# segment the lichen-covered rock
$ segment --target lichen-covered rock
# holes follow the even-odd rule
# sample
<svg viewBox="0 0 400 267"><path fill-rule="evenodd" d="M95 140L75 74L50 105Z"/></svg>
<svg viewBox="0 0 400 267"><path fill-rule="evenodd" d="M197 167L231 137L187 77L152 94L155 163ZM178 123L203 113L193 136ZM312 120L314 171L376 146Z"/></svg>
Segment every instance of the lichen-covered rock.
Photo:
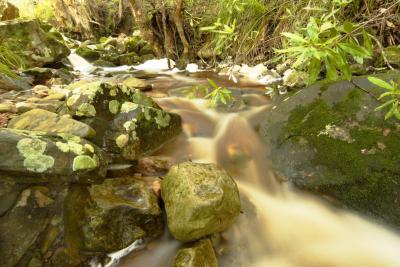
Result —
<svg viewBox="0 0 400 267"><path fill-rule="evenodd" d="M203 239L192 244L185 248L180 249L177 253L171 266L172 267L218 267L217 259L210 239Z"/></svg>
<svg viewBox="0 0 400 267"><path fill-rule="evenodd" d="M66 134L52 134L40 132L5 129L0 129L0 151L8 151L0 154L0 179L11 178L15 181L22 183L26 183L50 181L61 181L89 183L102 181L106 173L107 165L107 161L105 156L101 150L93 144L77 136Z"/></svg>
<svg viewBox="0 0 400 267"><path fill-rule="evenodd" d="M11 51L21 51L21 54L25 62L25 67L40 67L46 64L59 61L64 58L70 53L69 49L52 34L44 32L40 27L39 23L35 20L12 20L10 21L0 22L0 43L5 43Z"/></svg>
<svg viewBox="0 0 400 267"><path fill-rule="evenodd" d="M17 110L14 104L10 103L0 103L0 113L16 113L17 111Z"/></svg>
<svg viewBox="0 0 400 267"><path fill-rule="evenodd" d="M102 253L108 253L117 251L127 247L137 240L147 241L161 235L163 228L163 221L162 214L157 198L150 188L148 188L144 182L138 181L131 178L114 178L112 179L106 179L101 185L92 185L86 193L80 189L75 189L80 191L79 195L90 200L85 202L77 202L75 208L70 207L72 212L77 214L69 214L76 219L68 219L69 225L65 227L71 227L74 225L79 229L77 233L81 239L81 250Z"/></svg>
<svg viewBox="0 0 400 267"><path fill-rule="evenodd" d="M161 192L165 205L168 227L171 233L177 240L184 241L189 241L196 240L208 235L226 230L234 221L240 211L240 200L238 190L235 182L225 171L217 167L213 164L205 164L186 162L172 167L162 182L161 187Z"/></svg>
<svg viewBox="0 0 400 267"><path fill-rule="evenodd" d="M95 82L91 83L83 83L76 87L72 87L71 93L66 102L69 109L72 114L94 128L97 134L93 139L93 142L101 147L116 158L122 157L129 160L134 160L140 157L148 154L161 147L162 145L178 135L181 131L181 120L178 115L165 112L151 99L138 90L131 89L123 85L113 85L106 83Z"/></svg>
<svg viewBox="0 0 400 267"><path fill-rule="evenodd" d="M0 218L0 266L9 267L15 266L27 251L34 243L43 230L45 229L50 220L49 213L54 202L53 198L49 193L48 188L39 186L25 189L20 195L16 204L10 212Z"/></svg>
<svg viewBox="0 0 400 267"><path fill-rule="evenodd" d="M95 136L95 131L89 126L81 122L77 121L73 119L68 115L61 116L55 113L40 109L33 109L18 116L12 119L8 124L8 128L22 130L38 131L50 133L65 133L78 136L84 138L89 138Z"/></svg>
<svg viewBox="0 0 400 267"><path fill-rule="evenodd" d="M51 99L30 98L23 102L18 102L16 105L17 113L21 114L29 111L35 109L40 109L45 110L56 113L60 111L64 105L64 102L62 101Z"/></svg>
<svg viewBox="0 0 400 267"><path fill-rule="evenodd" d="M0 181L0 217L11 208L12 208L18 197L21 190L21 186L11 180L9 180L5 179L5 180Z"/></svg>
<svg viewBox="0 0 400 267"><path fill-rule="evenodd" d="M352 208L365 213L382 218L387 222L400 227L400 207L397 202L400 191L400 135L398 123L395 119L384 121L384 112L375 112L374 109L381 104L376 98L384 91L368 82L366 77L353 78L352 82L343 81L331 84L320 83L304 89L280 103L268 114L261 131L261 135L270 148L269 157L274 167L285 175L297 186L306 190L320 193L334 197L342 203ZM384 80L398 79L400 74L396 72L379 76Z"/></svg>

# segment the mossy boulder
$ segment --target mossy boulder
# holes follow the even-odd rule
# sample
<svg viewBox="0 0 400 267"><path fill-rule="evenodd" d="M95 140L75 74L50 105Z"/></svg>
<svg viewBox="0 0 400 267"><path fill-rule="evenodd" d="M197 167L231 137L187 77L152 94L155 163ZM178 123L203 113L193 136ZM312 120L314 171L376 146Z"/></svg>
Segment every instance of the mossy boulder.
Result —
<svg viewBox="0 0 400 267"><path fill-rule="evenodd" d="M35 109L39 109L46 110L52 112L57 113L62 110L65 105L64 106L64 101L60 101L56 99L44 99L33 97L34 98L30 98L23 102L19 102L15 104L17 111L17 113L21 114L29 111Z"/></svg>
<svg viewBox="0 0 400 267"><path fill-rule="evenodd" d="M240 211L240 200L237 185L228 173L213 164L203 164L199 163L185 162L172 167L162 182L161 187L161 192L165 205L168 227L171 233L177 240L184 241L190 241L199 239L208 235L226 230L234 222Z"/></svg>
<svg viewBox="0 0 400 267"><path fill-rule="evenodd" d="M91 126L97 132L96 136L92 139L94 143L101 147L116 159L123 158L129 160L135 160L154 151L159 148L165 143L179 135L181 131L181 119L178 115L165 112L150 98L138 90L132 89L122 85L113 85L108 83L95 82L91 83L82 83L78 86L71 86L72 90L66 102L71 113L77 118Z"/></svg>
<svg viewBox="0 0 400 267"><path fill-rule="evenodd" d="M261 129L261 135L270 148L269 157L275 168L286 176L299 188L333 197L341 203L358 211L381 218L392 225L400 226L400 208L397 202L400 191L400 136L399 123L394 119L384 121L384 112L374 112L375 108L383 103L376 99L384 91L370 83L366 77L357 77L350 82L344 81L331 84L321 83L303 89L279 104L268 114ZM378 76L387 81L393 79L397 80L400 76L399 72L384 74Z"/></svg>
<svg viewBox="0 0 400 267"><path fill-rule="evenodd" d="M17 51L22 58L24 62L25 67L42 67L43 65L59 61L69 55L70 51L66 45L49 33L43 32L37 20L12 20L10 21L0 22L0 43L5 43L11 51Z"/></svg>
<svg viewBox="0 0 400 267"><path fill-rule="evenodd" d="M171 266L172 267L217 267L218 265L217 259L210 239L204 239L191 244L187 247L180 249L177 253Z"/></svg>
<svg viewBox="0 0 400 267"><path fill-rule="evenodd" d="M44 230L50 221L50 212L54 203L54 198L49 192L48 188L40 186L24 189L19 196L15 206L7 214L0 218L0 266L9 267L16 266L22 257L35 242L39 236Z"/></svg>
<svg viewBox="0 0 400 267"><path fill-rule="evenodd" d="M80 246L80 250L88 252L105 253L109 253L117 251L127 247L137 240L147 241L156 237L160 236L163 231L163 221L162 212L158 204L158 199L152 190L143 182L129 178L115 178L111 179L106 179L102 184L90 186L87 191L80 189L72 189L71 194L75 196L69 199L75 203L67 203L71 218L65 219L68 223L65 227L71 227L79 230L75 234L79 235L81 240ZM86 198L88 201L75 202L77 192L80 196L77 198Z"/></svg>
<svg viewBox="0 0 400 267"><path fill-rule="evenodd" d="M77 121L73 119L68 115L61 116L55 113L40 109L33 109L18 116L12 119L8 124L8 128L22 130L38 131L50 133L64 133L73 135L78 136L84 138L89 138L95 136L95 131L89 126L81 122Z"/></svg>
<svg viewBox="0 0 400 267"><path fill-rule="evenodd" d="M386 57L388 62L393 65L400 67L400 46L392 46L385 48L384 51Z"/></svg>
<svg viewBox="0 0 400 267"><path fill-rule="evenodd" d="M100 59L101 55L101 53L95 49L92 49L86 46L80 46L76 51L76 53L87 60L91 62Z"/></svg>
<svg viewBox="0 0 400 267"><path fill-rule="evenodd" d="M45 84L47 80L48 80L52 78L54 74L53 75L54 70L49 68L44 68L34 67L36 68L31 68L23 71L23 73L32 77L33 79L33 83L36 84Z"/></svg>
<svg viewBox="0 0 400 267"><path fill-rule="evenodd" d="M89 183L102 181L106 173L107 165L106 157L100 149L93 144L77 136L66 134L53 134L40 132L6 129L2 128L0 131L0 151L7 151L7 153L0 154L0 180L11 178L14 181L21 183L30 183L51 181L58 182L63 181Z"/></svg>

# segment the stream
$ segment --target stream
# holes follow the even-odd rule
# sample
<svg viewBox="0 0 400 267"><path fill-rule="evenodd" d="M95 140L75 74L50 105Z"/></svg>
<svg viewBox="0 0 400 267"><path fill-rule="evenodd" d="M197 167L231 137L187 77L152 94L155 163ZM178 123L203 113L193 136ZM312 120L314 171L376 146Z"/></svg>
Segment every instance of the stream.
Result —
<svg viewBox="0 0 400 267"><path fill-rule="evenodd" d="M254 81L242 78L236 83L223 76L219 76L212 72L187 73L167 70L167 66L155 61L159 66L158 70L154 65L134 67L126 66L115 68L105 68L104 72L109 74L126 71L130 71L140 78L145 77L153 86L153 90L147 93L166 111L179 114L183 120L183 134L154 154L172 158L174 163L189 161L207 163L215 163L227 170L238 184L242 200L242 212L234 226L222 235L217 253L220 266L317 267L325 266L330 267L385 267L400 266L400 239L397 234L369 218L333 207L325 200L296 191L283 177L276 177L265 157L268 149L261 140L257 131L264 116L273 106L271 100L264 95L264 86ZM114 259L107 266L129 267L134 266L159 267L168 266L181 244L167 233L161 238L152 242L144 248L138 242L130 247L110 255ZM213 79L218 85L225 86L233 90L235 96L241 100L224 110L210 108L207 100L182 97L180 88L202 84L207 84L207 78ZM72 54L69 58L76 70L81 72L83 79L100 78L90 74L92 66L76 54Z"/></svg>

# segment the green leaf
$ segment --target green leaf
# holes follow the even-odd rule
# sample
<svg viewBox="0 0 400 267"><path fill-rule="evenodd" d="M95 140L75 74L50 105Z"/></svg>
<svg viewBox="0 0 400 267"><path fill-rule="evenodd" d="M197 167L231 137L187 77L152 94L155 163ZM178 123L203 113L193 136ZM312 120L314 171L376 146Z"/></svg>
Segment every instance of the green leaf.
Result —
<svg viewBox="0 0 400 267"><path fill-rule="evenodd" d="M370 36L367 31L363 30L363 43L364 47L368 50L371 55L373 51L373 49L372 40Z"/></svg>
<svg viewBox="0 0 400 267"><path fill-rule="evenodd" d="M313 58L310 63L308 73L308 82L307 80L308 85L310 85L314 83L317 79L320 72L321 67L321 63L319 59Z"/></svg>
<svg viewBox="0 0 400 267"><path fill-rule="evenodd" d="M393 86L386 82L378 78L374 77L368 77L368 80L373 84L379 87L386 89L390 91L393 91L394 90Z"/></svg>
<svg viewBox="0 0 400 267"><path fill-rule="evenodd" d="M393 99L389 101L388 101L376 108L375 107L375 111L377 111L381 110L390 105L396 101L397 100Z"/></svg>
<svg viewBox="0 0 400 267"><path fill-rule="evenodd" d="M327 79L331 81L335 81L338 80L338 76L336 68L334 62L329 58L325 58L325 60L324 61L327 72Z"/></svg>
<svg viewBox="0 0 400 267"><path fill-rule="evenodd" d="M364 48L355 44L349 43L339 43L338 45L341 49L349 54L354 57L361 57L365 58L370 57L369 52Z"/></svg>
<svg viewBox="0 0 400 267"><path fill-rule="evenodd" d="M389 91L391 92L388 92L384 93L379 96L378 100L380 100L388 96L394 95L393 94L393 92Z"/></svg>
<svg viewBox="0 0 400 267"><path fill-rule="evenodd" d="M389 119L390 118L397 112L398 112L397 107L398 109L398 102L394 102L390 110L385 116L385 120Z"/></svg>
<svg viewBox="0 0 400 267"><path fill-rule="evenodd" d="M352 23L348 21L345 21L343 25L343 28L344 32L349 33L353 31L355 27L356 26Z"/></svg>
<svg viewBox="0 0 400 267"><path fill-rule="evenodd" d="M283 32L285 33L282 33L282 35L288 38L293 41L301 43L307 43L308 41L301 36L297 34L287 32Z"/></svg>
<svg viewBox="0 0 400 267"><path fill-rule="evenodd" d="M213 80L209 79L207 79L209 84L215 89L218 89L219 88Z"/></svg>

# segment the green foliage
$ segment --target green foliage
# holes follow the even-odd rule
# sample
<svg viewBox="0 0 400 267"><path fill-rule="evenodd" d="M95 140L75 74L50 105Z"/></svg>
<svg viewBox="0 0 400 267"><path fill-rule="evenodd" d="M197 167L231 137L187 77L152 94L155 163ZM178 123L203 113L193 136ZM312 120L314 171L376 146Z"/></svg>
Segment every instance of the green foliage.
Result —
<svg viewBox="0 0 400 267"><path fill-rule="evenodd" d="M383 99L384 98L388 99L385 103L376 108L375 111L378 111L384 109L389 109L385 116L385 121L393 116L400 120L400 107L399 103L400 97L400 78L398 82L394 82L393 79L389 84L385 81L375 77L368 77L368 80L375 85L384 89L388 91L386 92L381 94L379 98L379 100Z"/></svg>
<svg viewBox="0 0 400 267"><path fill-rule="evenodd" d="M211 33L210 43L213 48L216 55L227 54L231 51L240 52L239 50L253 46L261 28L261 22L260 17L262 17L266 10L266 7L263 0L228 0L224 1L216 1L212 3L213 8L218 12L210 18L206 18L202 21L199 22L200 26L200 31L204 32ZM213 12L207 12L211 15Z"/></svg>
<svg viewBox="0 0 400 267"><path fill-rule="evenodd" d="M370 35L365 31L361 31L362 38L358 37L359 25L348 21L341 23L334 17L338 9L333 9L331 13L327 14L323 14L320 18L310 17L307 26L293 33L285 32L281 34L289 40L289 47L284 49L276 50L277 53L284 54L289 58L294 60L293 67L308 71L308 84L314 83L317 79L323 65L326 70L326 79L334 81L342 77L348 80L352 77L349 61L350 57L357 63L362 64L365 58L371 58L372 54L372 43ZM362 39L362 44L358 39Z"/></svg>
<svg viewBox="0 0 400 267"><path fill-rule="evenodd" d="M202 85L198 85L196 86L195 86L185 89L183 92L186 97L191 99L198 98L203 98L207 95L209 94L209 88L206 86Z"/></svg>
<svg viewBox="0 0 400 267"><path fill-rule="evenodd" d="M226 105L227 104L233 100L232 93L229 89L222 87L217 86L215 82L210 79L208 79L209 84L213 87L213 91L206 95L205 98L210 99L211 106L214 107L221 103Z"/></svg>
<svg viewBox="0 0 400 267"><path fill-rule="evenodd" d="M15 52L9 48L6 44L0 44L0 67L1 71L11 77L13 77L13 74L10 69L17 69L24 68L25 64L23 57L18 54L18 51Z"/></svg>

